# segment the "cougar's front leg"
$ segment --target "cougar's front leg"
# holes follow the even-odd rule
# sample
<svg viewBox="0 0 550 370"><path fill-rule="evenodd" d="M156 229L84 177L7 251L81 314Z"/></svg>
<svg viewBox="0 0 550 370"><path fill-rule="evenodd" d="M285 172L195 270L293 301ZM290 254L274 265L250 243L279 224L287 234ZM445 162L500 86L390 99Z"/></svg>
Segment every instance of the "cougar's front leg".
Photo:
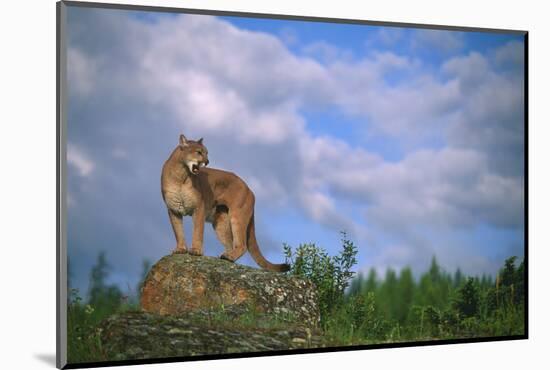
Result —
<svg viewBox="0 0 550 370"><path fill-rule="evenodd" d="M197 255L198 256L203 255L203 239L204 235L205 215L205 209L204 205L199 205L196 209L193 214L193 233L192 246L189 254Z"/></svg>
<svg viewBox="0 0 550 370"><path fill-rule="evenodd" d="M176 213L169 209L168 210L169 218L174 232L177 244L175 249L171 253L186 253L187 251L184 232L183 227L182 216Z"/></svg>

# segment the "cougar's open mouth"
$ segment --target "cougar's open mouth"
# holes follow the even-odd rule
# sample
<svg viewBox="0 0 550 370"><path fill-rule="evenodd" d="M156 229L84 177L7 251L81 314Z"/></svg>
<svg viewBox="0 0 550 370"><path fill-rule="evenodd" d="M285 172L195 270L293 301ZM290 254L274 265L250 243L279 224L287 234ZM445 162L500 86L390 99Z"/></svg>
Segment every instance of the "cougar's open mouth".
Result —
<svg viewBox="0 0 550 370"><path fill-rule="evenodd" d="M197 175L202 167L204 167L207 165L203 162L198 162L200 163L194 162L189 162L187 165L189 169L189 170L192 174Z"/></svg>
<svg viewBox="0 0 550 370"><path fill-rule="evenodd" d="M198 174L200 168L198 164L192 164L191 168L191 172L194 174Z"/></svg>

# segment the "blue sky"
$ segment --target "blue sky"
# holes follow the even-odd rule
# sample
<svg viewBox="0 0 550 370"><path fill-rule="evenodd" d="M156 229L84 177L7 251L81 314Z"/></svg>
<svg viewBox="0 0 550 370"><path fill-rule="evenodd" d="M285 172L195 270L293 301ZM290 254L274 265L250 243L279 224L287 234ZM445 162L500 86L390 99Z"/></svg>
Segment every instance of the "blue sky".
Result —
<svg viewBox="0 0 550 370"><path fill-rule="evenodd" d="M335 255L339 248L340 230L345 230L359 248L358 270L411 267L418 272L425 270L434 254L449 272L459 267L469 274L495 273L505 258L512 255L523 256L524 216L523 39L514 35L311 22L135 12L69 7L68 18L68 142L69 252L75 285L86 292L89 269L99 251L105 250L113 268L113 281L124 287L135 286L143 258L154 261L172 250L174 242L159 187L160 168L182 132L191 138L203 137L209 150L211 166L235 172L245 180L256 194L258 236L261 248L272 262L282 262L282 243L315 242ZM220 255L221 247L210 228L206 231L207 255ZM249 256L238 262L254 265Z"/></svg>

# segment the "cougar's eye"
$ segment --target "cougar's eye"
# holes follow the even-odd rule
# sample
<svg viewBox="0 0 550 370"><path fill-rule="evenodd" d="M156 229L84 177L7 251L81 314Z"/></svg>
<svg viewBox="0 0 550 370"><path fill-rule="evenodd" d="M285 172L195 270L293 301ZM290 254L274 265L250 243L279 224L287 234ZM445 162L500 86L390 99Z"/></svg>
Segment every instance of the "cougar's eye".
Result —
<svg viewBox="0 0 550 370"><path fill-rule="evenodd" d="M196 153L200 155L202 155L202 151L201 150L197 150Z"/></svg>

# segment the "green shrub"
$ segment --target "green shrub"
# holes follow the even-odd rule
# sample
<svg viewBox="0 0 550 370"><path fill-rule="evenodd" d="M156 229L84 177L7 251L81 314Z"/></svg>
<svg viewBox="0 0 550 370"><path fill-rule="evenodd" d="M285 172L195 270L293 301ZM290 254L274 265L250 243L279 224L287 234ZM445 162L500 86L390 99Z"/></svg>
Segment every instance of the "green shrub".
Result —
<svg viewBox="0 0 550 370"><path fill-rule="evenodd" d="M292 247L286 244L283 245L286 261L291 267L289 272L290 274L308 279L314 283L317 289L319 298L319 305L322 325L325 324L328 317L338 306L342 304L344 293L349 284L354 272L350 270L356 263L357 247L347 237L346 233L342 232L342 248L339 254L335 256L329 256L325 249L318 247L313 243L299 245L293 253Z"/></svg>

